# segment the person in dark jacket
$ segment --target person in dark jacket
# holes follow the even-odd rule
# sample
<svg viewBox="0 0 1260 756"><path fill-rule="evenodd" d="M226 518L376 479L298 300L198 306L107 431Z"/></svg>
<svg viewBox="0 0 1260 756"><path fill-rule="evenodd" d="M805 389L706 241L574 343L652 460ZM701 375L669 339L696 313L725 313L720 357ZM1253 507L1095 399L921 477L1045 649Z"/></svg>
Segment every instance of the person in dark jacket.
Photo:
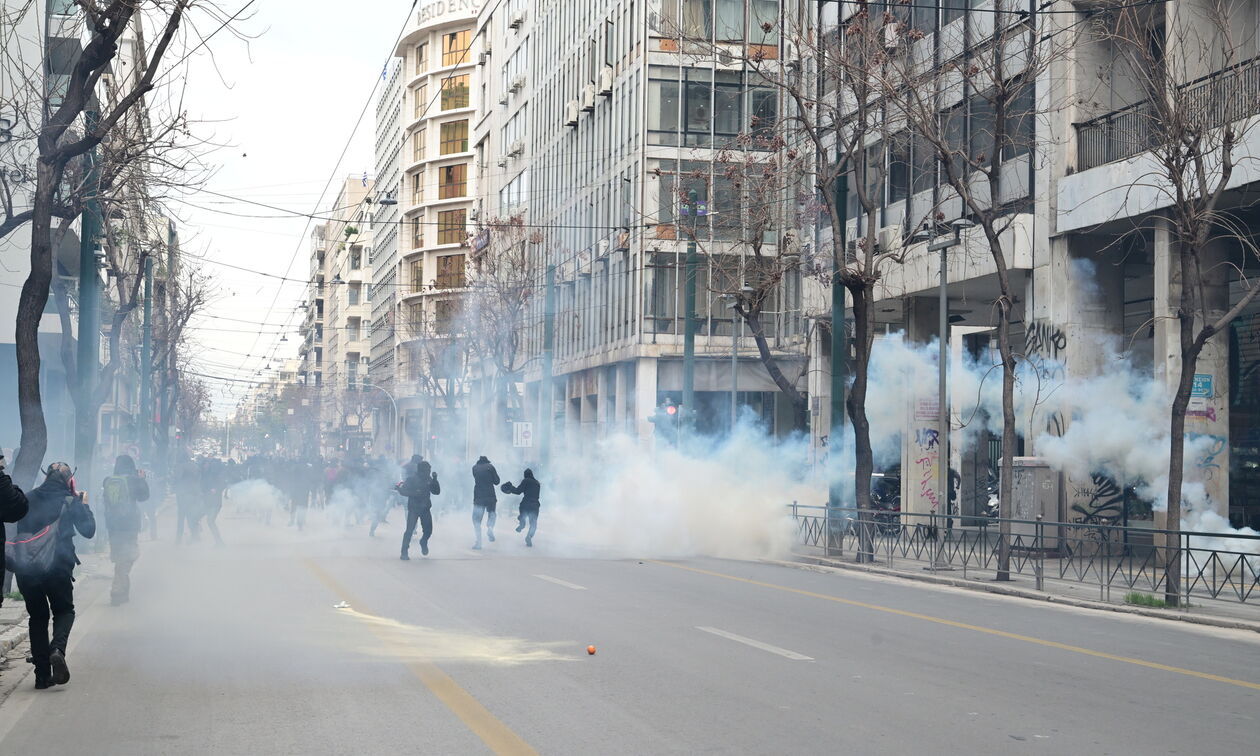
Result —
<svg viewBox="0 0 1260 756"><path fill-rule="evenodd" d="M6 531L3 523L15 523L25 517L29 508L28 501L24 493L18 486L14 485L5 471L5 456L0 453L0 577L4 573L4 543L6 539ZM0 591L0 605L3 605L3 591Z"/></svg>
<svg viewBox="0 0 1260 756"><path fill-rule="evenodd" d="M473 513L472 517L475 528L476 539L473 549L481 549L482 519L486 516L486 533L490 542L496 541L493 531L496 520L497 497L496 488L501 481L496 470L484 454L471 469L474 480L473 503Z"/></svg>
<svg viewBox="0 0 1260 756"><path fill-rule="evenodd" d="M199 541L200 533L199 521L203 503L200 482L200 472L195 461L190 458L185 458L178 465L173 483L176 498L177 518L176 545L182 544L185 528L189 531L191 541L195 543Z"/></svg>
<svg viewBox="0 0 1260 756"><path fill-rule="evenodd" d="M226 476L228 472L222 462L216 458L207 458L203 461L200 473L200 481L203 498L202 511L206 521L206 525L218 546L224 545L217 526L217 518L221 510L225 489L227 485Z"/></svg>
<svg viewBox="0 0 1260 756"><path fill-rule="evenodd" d="M102 508L108 533L111 561L114 565L114 574L111 592L111 605L118 606L129 601L130 572L139 555L138 537L142 527L142 503L148 501L150 494L148 483L130 455L119 455L116 460L113 475L104 480L102 486Z"/></svg>
<svg viewBox="0 0 1260 756"><path fill-rule="evenodd" d="M440 494L441 489L436 472L433 472L429 463L423 460L413 465L408 465L408 477L396 487L398 493L407 498L407 522L402 541L400 559L409 561L409 548L418 519L422 528L420 543L422 555L429 555L428 543L432 533L431 496Z"/></svg>
<svg viewBox="0 0 1260 756"><path fill-rule="evenodd" d="M44 482L28 494L29 512L15 527L19 535L34 535L60 518L64 518L57 530L58 537L53 567L44 575L18 575L17 582L28 612L31 659L35 668L36 689L42 689L68 682L70 676L65 657L70 631L75 619L72 572L78 561L73 540L75 531L88 540L96 534L96 522L88 503L87 492L74 492L71 467L64 463L54 463L47 469ZM50 641L49 632L50 615L52 622L52 636Z"/></svg>
<svg viewBox="0 0 1260 756"><path fill-rule="evenodd" d="M518 525L515 532L521 532L528 525L529 529L526 535L525 542L527 547L532 547L532 539L536 532L538 516L540 508L540 484L534 476L532 469L527 468L524 472L524 476L520 484L514 485L510 482L504 483L502 489L504 493L524 495L519 505Z"/></svg>

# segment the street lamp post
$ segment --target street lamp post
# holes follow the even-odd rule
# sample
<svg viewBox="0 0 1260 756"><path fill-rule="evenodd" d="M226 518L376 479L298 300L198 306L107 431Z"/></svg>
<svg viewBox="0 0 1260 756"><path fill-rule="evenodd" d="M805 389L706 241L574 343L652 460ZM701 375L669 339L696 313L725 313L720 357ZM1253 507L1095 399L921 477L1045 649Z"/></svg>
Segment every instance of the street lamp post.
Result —
<svg viewBox="0 0 1260 756"><path fill-rule="evenodd" d="M941 545L951 524L949 507L950 449L949 435L950 431L947 377L949 330L947 251L961 242L961 232L974 224L961 217L949 224L953 233L932 239L928 245L928 252L939 252L939 294L938 395L938 501L944 503L945 527L938 530L938 544L932 566L934 570L945 569L941 557L943 550ZM929 239L934 235L930 231L924 230Z"/></svg>

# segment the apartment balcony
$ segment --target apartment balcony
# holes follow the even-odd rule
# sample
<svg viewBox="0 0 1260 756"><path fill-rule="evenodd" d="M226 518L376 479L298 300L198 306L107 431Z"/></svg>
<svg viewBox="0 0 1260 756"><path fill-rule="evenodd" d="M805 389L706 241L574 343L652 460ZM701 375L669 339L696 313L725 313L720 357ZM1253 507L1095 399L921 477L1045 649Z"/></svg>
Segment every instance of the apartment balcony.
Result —
<svg viewBox="0 0 1260 756"><path fill-rule="evenodd" d="M1162 134L1157 120L1165 116L1148 99L1076 125L1078 171L1058 180L1056 230L1061 234L1093 228L1115 221L1132 219L1169 208L1174 192L1163 177L1167 174L1152 152ZM1177 87L1175 112L1196 122L1189 125L1205 132L1260 116L1260 58L1254 58ZM1242 128L1237 131L1238 142L1233 146L1234 166L1227 188L1237 188L1260 180L1260 128ZM1207 135L1203 143L1206 152L1219 152L1220 139ZM1209 163L1217 162L1209 155Z"/></svg>
<svg viewBox="0 0 1260 756"><path fill-rule="evenodd" d="M1254 58L1179 87L1176 96L1182 101L1176 104L1176 113L1204 113L1200 126L1206 128L1216 128L1260 113L1260 58ZM1078 170L1083 171L1109 163L1133 157L1154 147L1160 131L1154 125L1159 113L1149 99L1109 113L1084 123L1076 124L1078 157L1077 162Z"/></svg>

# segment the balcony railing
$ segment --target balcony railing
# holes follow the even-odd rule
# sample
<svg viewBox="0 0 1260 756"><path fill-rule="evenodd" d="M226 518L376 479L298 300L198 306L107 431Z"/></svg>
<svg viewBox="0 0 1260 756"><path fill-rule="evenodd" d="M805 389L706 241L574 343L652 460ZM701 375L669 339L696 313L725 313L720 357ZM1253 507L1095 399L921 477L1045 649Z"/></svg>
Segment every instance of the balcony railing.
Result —
<svg viewBox="0 0 1260 756"><path fill-rule="evenodd" d="M1196 121L1190 125L1202 130L1212 129L1260 113L1260 58L1253 58L1178 87L1175 94L1178 100L1170 110L1178 116ZM1077 125L1078 170L1084 170L1132 157L1153 148L1161 136L1161 130L1155 120L1164 116L1150 100L1145 100Z"/></svg>

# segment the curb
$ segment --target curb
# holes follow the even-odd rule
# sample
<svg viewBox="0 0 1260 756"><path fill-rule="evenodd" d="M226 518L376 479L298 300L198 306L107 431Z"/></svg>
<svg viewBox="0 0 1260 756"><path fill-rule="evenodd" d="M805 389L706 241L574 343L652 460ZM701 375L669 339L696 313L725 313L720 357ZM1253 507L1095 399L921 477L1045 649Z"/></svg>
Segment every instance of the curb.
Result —
<svg viewBox="0 0 1260 756"><path fill-rule="evenodd" d="M929 574L917 574L883 567L851 563L816 556L796 555L792 560L766 560L767 562L796 567L808 566L836 570L854 571L895 578L1053 603L1072 607L1121 613L1228 629L1242 630L1260 633L1260 623L1173 611L1162 611L1152 608L1121 605L1073 598L977 580L946 577Z"/></svg>
<svg viewBox="0 0 1260 756"><path fill-rule="evenodd" d="M26 640L28 636L29 630L26 622L22 621L7 630L0 632L0 659L2 659L11 651Z"/></svg>

